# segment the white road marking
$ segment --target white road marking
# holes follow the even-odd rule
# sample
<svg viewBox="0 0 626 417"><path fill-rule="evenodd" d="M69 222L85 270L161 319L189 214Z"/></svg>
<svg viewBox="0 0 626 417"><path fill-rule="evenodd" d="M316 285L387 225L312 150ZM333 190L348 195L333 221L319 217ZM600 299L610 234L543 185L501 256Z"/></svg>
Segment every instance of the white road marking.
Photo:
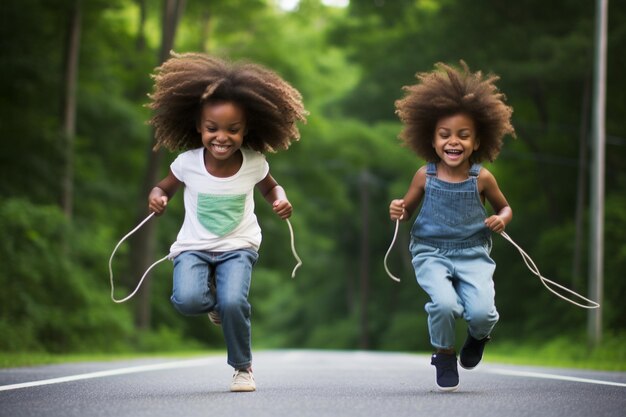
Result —
<svg viewBox="0 0 626 417"><path fill-rule="evenodd" d="M108 370L68 376L36 381L0 386L0 391L4 391L41 386L88 379L98 378L137 373L171 369L186 368L205 365L215 361L217 358L204 358L197 359L153 364Z"/></svg>
<svg viewBox="0 0 626 417"><path fill-rule="evenodd" d="M101 371L89 373L29 382L0 386L0 391L6 391L48 385L89 379L106 377L136 373L174 369L187 368L206 365L215 362L219 358L202 358L197 359L160 363ZM484 372L509 376L526 377L559 380L565 381L586 383L622 387L626 387L626 383L598 380L594 379L573 377L553 374L524 371L517 371L493 368L491 369L485 369ZM301 360L301 352L287 353L288 361Z"/></svg>
<svg viewBox="0 0 626 417"><path fill-rule="evenodd" d="M502 375L528 377L535 378L550 379L585 383L615 386L622 387L626 387L626 383L623 383L584 378L573 377L560 375L525 371L519 371L499 369L488 369L484 371L487 372Z"/></svg>

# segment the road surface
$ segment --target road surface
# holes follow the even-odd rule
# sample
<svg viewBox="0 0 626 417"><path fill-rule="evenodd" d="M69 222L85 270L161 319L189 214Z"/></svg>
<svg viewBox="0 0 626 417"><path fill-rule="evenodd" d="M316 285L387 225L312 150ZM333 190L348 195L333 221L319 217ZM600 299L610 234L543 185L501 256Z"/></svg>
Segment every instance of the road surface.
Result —
<svg viewBox="0 0 626 417"><path fill-rule="evenodd" d="M429 416L489 417L494 416L582 416L626 417L626 373L507 366L483 364L471 371L460 370L461 387L455 393L442 393L437 390L434 381L434 368L429 364L429 356L398 353L288 350L257 352L254 359L254 369L258 390L253 393L229 393L228 388L232 372L221 355L187 359L157 359L56 365L0 370L0 417L63 416L159 417L234 416L274 417Z"/></svg>

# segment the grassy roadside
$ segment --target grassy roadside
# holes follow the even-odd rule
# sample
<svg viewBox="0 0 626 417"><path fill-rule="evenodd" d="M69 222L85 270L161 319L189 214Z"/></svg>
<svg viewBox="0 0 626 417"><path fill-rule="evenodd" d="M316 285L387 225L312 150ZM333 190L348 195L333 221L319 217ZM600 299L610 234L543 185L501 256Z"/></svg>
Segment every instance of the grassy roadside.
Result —
<svg viewBox="0 0 626 417"><path fill-rule="evenodd" d="M622 336L613 336L607 335L602 345L592 348L587 345L585 339L558 338L553 340L524 345L512 342L498 342L487 345L485 353L485 361L493 363L536 366L576 368L609 371L626 371L626 339Z"/></svg>
<svg viewBox="0 0 626 417"><path fill-rule="evenodd" d="M218 355L225 355L225 352L214 350L201 350L196 351L156 352L128 353L94 353L60 354L56 354L36 352L30 352L12 353L0 352L0 369L4 368L25 367L30 366L86 362L105 362L123 360L158 358L191 358L203 356Z"/></svg>
<svg viewBox="0 0 626 417"><path fill-rule="evenodd" d="M605 335L603 345L594 348L590 348L583 337L577 339L570 337L557 338L547 341L532 341L522 345L518 342L495 340L487 345L485 353L485 362L490 363L550 367L560 367L610 371L626 371L626 335ZM210 355L226 355L223 350L194 349L162 352L106 353L57 354L24 352L20 353L12 353L0 352L0 368L18 367L77 362L108 361L153 358L189 358ZM260 351L265 349L256 349Z"/></svg>
<svg viewBox="0 0 626 417"><path fill-rule="evenodd" d="M485 363L525 366L530 366L554 368L569 368L590 370L603 371L626 371L626 364L623 360L619 362L615 361L610 358L596 359L592 358L586 359L579 359L563 357L549 357L535 356L530 352L526 354L520 354L510 355L485 353Z"/></svg>

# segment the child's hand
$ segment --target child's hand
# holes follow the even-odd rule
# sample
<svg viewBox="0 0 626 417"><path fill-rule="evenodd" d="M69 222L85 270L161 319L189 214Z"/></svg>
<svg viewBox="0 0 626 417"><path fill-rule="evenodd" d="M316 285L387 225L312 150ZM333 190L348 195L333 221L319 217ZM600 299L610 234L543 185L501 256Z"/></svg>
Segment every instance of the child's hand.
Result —
<svg viewBox="0 0 626 417"><path fill-rule="evenodd" d="M503 231L504 231L506 225L504 221L500 216L496 215L491 215L493 216L488 217L484 222L487 227L494 232L499 233Z"/></svg>
<svg viewBox="0 0 626 417"><path fill-rule="evenodd" d="M287 200L275 200L272 205L273 210L282 220L286 219L290 217L292 213L292 207L291 203Z"/></svg>
<svg viewBox="0 0 626 417"><path fill-rule="evenodd" d="M396 199L391 201L389 209L390 215L391 220L404 220L405 215L406 213L404 199Z"/></svg>
<svg viewBox="0 0 626 417"><path fill-rule="evenodd" d="M151 194L149 198L149 210L157 215L161 214L165 211L168 201L168 197L165 195L155 195Z"/></svg>

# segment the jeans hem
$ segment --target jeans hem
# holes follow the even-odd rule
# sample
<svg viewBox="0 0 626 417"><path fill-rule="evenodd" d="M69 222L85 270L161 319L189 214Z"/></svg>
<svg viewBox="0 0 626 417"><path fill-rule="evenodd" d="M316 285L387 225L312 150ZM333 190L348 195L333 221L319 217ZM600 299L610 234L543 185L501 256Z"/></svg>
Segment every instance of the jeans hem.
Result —
<svg viewBox="0 0 626 417"><path fill-rule="evenodd" d="M452 346L439 346L431 343L431 345L434 349L447 350L456 350L454 345Z"/></svg>
<svg viewBox="0 0 626 417"><path fill-rule="evenodd" d="M247 369L251 367L252 363L251 361L247 362L243 364L235 364L235 363L231 361L227 361L228 365L229 365L232 367L237 370L242 369Z"/></svg>

